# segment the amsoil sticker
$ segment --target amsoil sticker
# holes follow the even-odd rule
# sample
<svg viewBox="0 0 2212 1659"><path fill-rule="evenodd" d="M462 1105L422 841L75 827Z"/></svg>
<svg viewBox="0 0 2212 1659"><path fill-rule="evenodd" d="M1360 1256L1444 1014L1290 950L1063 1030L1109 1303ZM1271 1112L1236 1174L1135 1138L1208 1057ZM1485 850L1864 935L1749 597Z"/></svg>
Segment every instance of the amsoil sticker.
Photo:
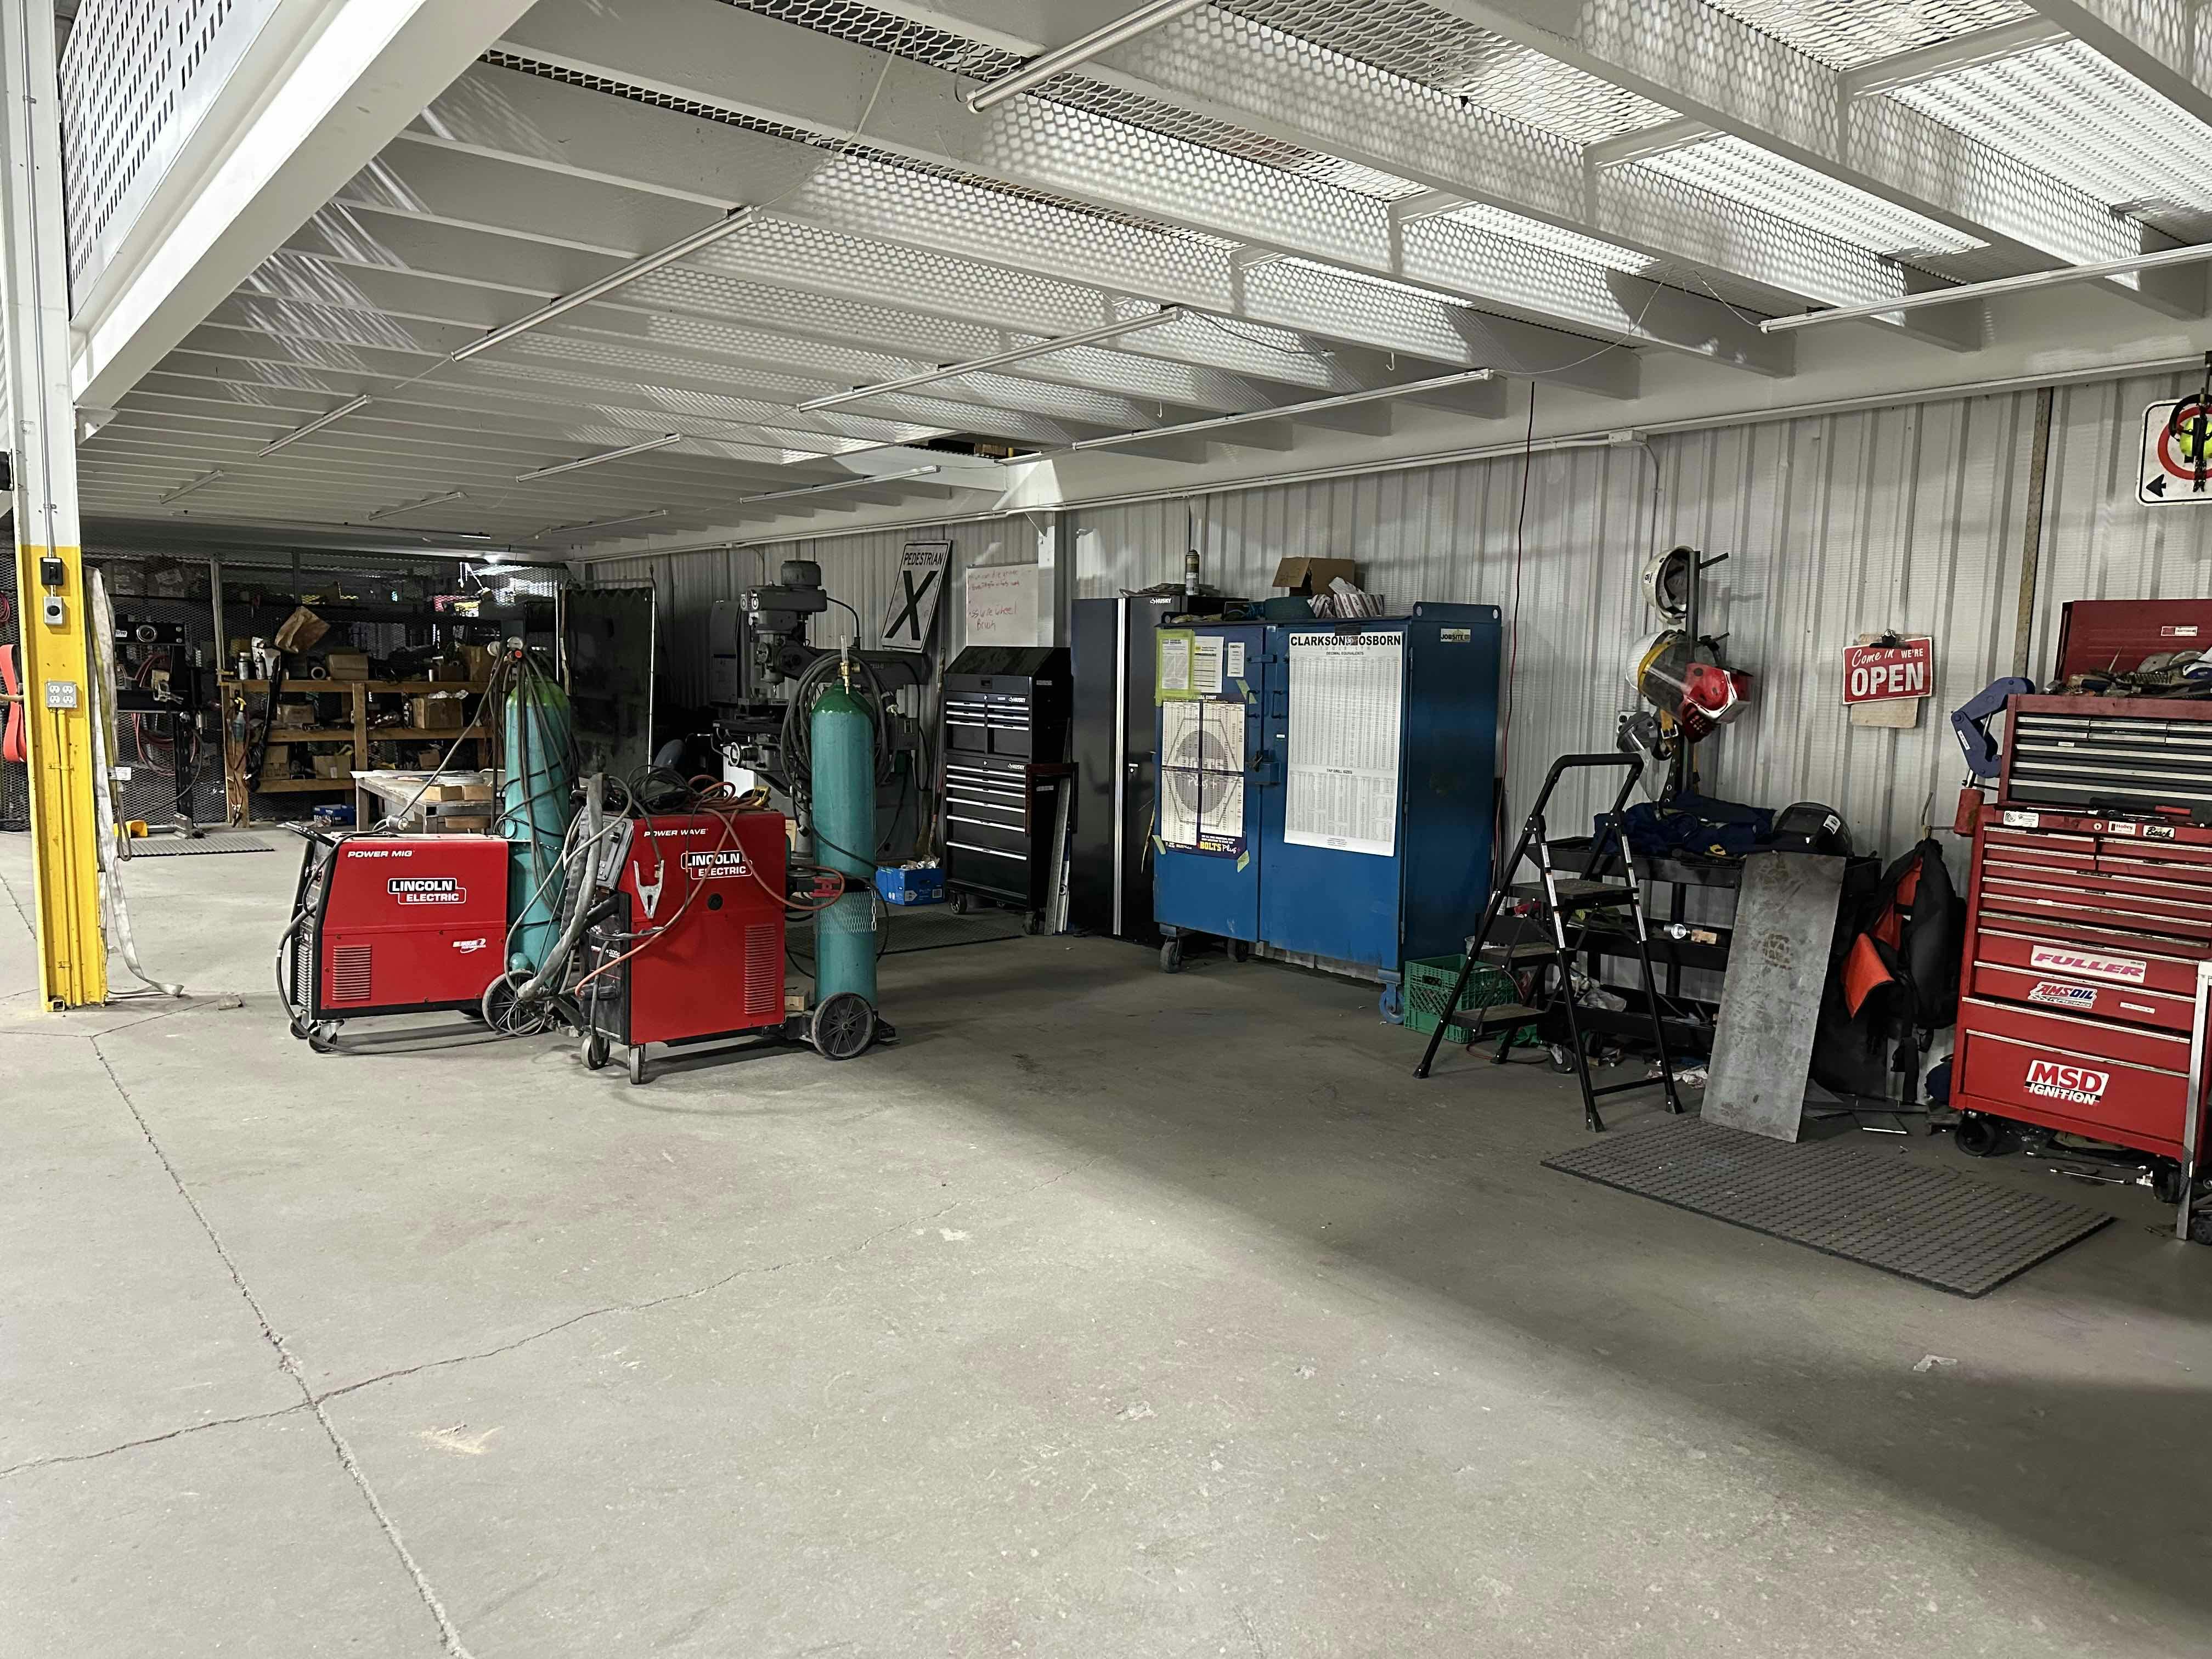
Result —
<svg viewBox="0 0 2212 1659"><path fill-rule="evenodd" d="M2024 1085L2028 1093L2073 1104L2093 1104L2100 1101L2109 1085L2110 1074L2084 1067L2037 1059L2029 1064Z"/></svg>
<svg viewBox="0 0 2212 1659"><path fill-rule="evenodd" d="M716 879L748 875L751 870L740 849L686 852L682 856L681 862L684 868L699 879Z"/></svg>
<svg viewBox="0 0 2212 1659"><path fill-rule="evenodd" d="M2094 1010L2099 993L2096 988L2051 981L2040 981L2028 992L2028 1000L2037 1003L2086 1011Z"/></svg>
<svg viewBox="0 0 2212 1659"><path fill-rule="evenodd" d="M2036 969L2138 984L2147 980L2148 963L2141 959L2037 945L2031 951L2030 965Z"/></svg>
<svg viewBox="0 0 2212 1659"><path fill-rule="evenodd" d="M466 903L467 890L459 885L456 878L449 876L409 876L391 878L388 881L388 891L403 904L440 905L458 905Z"/></svg>

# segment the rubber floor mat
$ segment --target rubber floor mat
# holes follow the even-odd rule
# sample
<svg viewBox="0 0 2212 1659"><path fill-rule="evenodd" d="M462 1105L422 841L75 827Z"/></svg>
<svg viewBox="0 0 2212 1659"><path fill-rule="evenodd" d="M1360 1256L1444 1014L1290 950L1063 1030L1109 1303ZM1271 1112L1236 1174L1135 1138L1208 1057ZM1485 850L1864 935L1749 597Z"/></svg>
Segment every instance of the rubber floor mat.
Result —
<svg viewBox="0 0 2212 1659"><path fill-rule="evenodd" d="M2011 1189L1905 1155L1898 1147L1851 1137L1789 1144L1690 1116L1630 1133L1617 1133L1544 1161L1545 1166L1968 1297L1978 1297L2106 1224L2112 1218L2051 1195Z"/></svg>
<svg viewBox="0 0 2212 1659"><path fill-rule="evenodd" d="M128 857L136 859L242 853L264 853L275 850L269 843L251 834L212 831L193 840L169 834L136 838L130 842Z"/></svg>

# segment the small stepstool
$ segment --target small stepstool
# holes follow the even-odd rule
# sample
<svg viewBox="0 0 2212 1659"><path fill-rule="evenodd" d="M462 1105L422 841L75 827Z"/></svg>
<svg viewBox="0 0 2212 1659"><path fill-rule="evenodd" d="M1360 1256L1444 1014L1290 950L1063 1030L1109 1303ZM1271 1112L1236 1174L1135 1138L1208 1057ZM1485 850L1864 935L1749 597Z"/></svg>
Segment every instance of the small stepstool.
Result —
<svg viewBox="0 0 2212 1659"><path fill-rule="evenodd" d="M1597 1133L1605 1127L1596 1106L1598 1097L1660 1085L1670 1113L1684 1111L1667 1046L1650 951L1641 884L1627 852L1623 812L1644 767L1641 757L1620 753L1561 756L1552 766L1502 872L1509 883L1524 860L1534 863L1538 880L1495 888L1474 934L1467 940L1463 964L1414 1076L1425 1079L1448 1028L1456 1024L1474 1032L1469 1048L1486 1033L1500 1033L1492 1063L1504 1064L1515 1030L1538 1020L1547 1036L1563 1031L1583 1097L1588 1128ZM1594 1086L1575 992L1574 956L1589 926L1568 922L1571 912L1624 906L1632 917L1651 1037L1659 1057L1660 1076ZM1545 821L1555 787L1571 771L1617 768L1626 774L1601 827L1589 864L1580 875L1560 875ZM1477 967L1490 966L1514 974L1535 963L1553 979L1550 992L1535 1006L1516 1002L1455 1012ZM1492 936L1507 899L1535 900L1550 937L1492 941ZM1516 927L1525 929L1533 918L1514 917ZM1617 860L1620 878L1608 878Z"/></svg>

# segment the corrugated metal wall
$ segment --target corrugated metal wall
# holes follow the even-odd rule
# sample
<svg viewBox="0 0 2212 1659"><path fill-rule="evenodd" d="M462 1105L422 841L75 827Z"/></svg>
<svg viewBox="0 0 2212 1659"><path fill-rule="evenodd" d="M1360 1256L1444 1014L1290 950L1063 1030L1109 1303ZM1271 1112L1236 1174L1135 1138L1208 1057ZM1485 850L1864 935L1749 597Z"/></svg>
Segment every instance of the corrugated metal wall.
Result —
<svg viewBox="0 0 2212 1659"><path fill-rule="evenodd" d="M2045 557L2039 585L2033 672L2047 666L2055 650L2061 605L2071 599L2199 598L2212 592L2212 508L2191 506L2147 507L2138 501L2134 471L2139 459L2143 412L2149 403L2195 393L2202 377L2175 374L2082 385L2059 389L2054 407L2046 509Z"/></svg>
<svg viewBox="0 0 2212 1659"><path fill-rule="evenodd" d="M1229 592L1267 593L1279 557L1302 554L1357 558L1367 586L1395 603L1423 599L1497 605L1518 619L1509 763L1510 800L1519 812L1558 754L1611 747L1615 711L1631 706L1623 672L1633 644L1658 622L1642 598L1639 573L1653 550L1683 542L1731 557L1708 575L1707 630L1728 633L1729 660L1758 674L1753 708L1705 747L1708 790L1776 806L1802 797L1836 805L1865 843L1894 854L1916 839L1924 812L1948 822L1958 769L1944 712L1985 684L2010 652L2033 397L2008 395L1656 438L1644 447L1539 452L1529 466L1525 525L1519 458L1084 512L1077 517L1079 592L1088 598L1179 577L1182 551L1196 538L1208 580ZM1917 730L1853 728L1840 704L1841 648L1859 633L1891 627L1935 635L1940 687Z"/></svg>

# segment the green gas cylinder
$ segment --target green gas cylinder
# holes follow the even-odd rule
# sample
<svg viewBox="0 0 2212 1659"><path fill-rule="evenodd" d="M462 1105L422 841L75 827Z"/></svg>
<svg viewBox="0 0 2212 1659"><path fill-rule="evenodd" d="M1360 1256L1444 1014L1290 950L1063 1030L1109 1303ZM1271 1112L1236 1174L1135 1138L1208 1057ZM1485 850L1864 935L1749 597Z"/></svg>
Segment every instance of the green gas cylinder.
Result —
<svg viewBox="0 0 2212 1659"><path fill-rule="evenodd" d="M816 1000L818 1006L842 993L855 993L873 1007L877 996L874 889L875 808L874 720L866 702L835 684L819 696L811 712L809 731L811 761L811 824L816 859L846 877L846 895L816 916Z"/></svg>
<svg viewBox="0 0 2212 1659"><path fill-rule="evenodd" d="M563 885L559 869L561 850L573 813L574 775L570 702L559 684L544 674L524 674L509 685L501 707L502 751L499 831L513 845L510 902L521 908L513 915L511 969L534 972L559 933Z"/></svg>

